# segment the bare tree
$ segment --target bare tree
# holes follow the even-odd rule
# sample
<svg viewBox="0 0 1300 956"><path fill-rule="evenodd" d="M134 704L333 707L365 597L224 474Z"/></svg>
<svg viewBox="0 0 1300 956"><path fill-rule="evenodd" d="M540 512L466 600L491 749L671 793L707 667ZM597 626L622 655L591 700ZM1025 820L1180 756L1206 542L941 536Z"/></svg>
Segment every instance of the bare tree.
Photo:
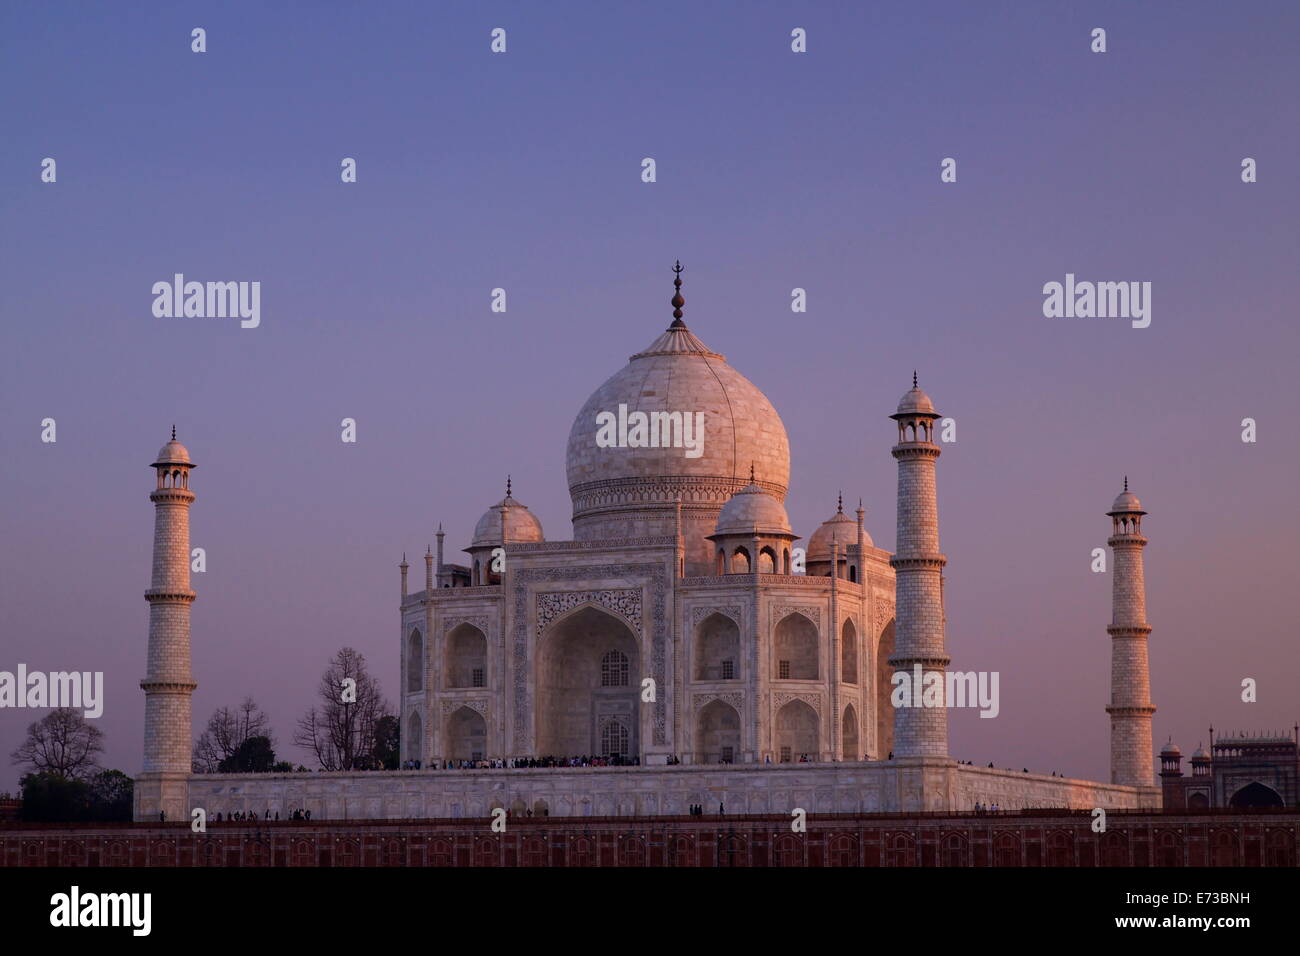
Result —
<svg viewBox="0 0 1300 956"><path fill-rule="evenodd" d="M21 746L11 754L13 764L28 764L36 773L51 772L69 779L82 779L96 769L98 756L103 752L103 732L85 720L81 711L70 708L61 708L53 711L44 718L29 725L26 738Z"/></svg>
<svg viewBox="0 0 1300 956"><path fill-rule="evenodd" d="M376 724L389 709L378 682L369 674L363 654L345 646L336 654L323 674L318 689L320 705L311 709L300 719L294 742L314 755L321 768L328 771L365 768L373 763L376 737Z"/></svg>
<svg viewBox="0 0 1300 956"><path fill-rule="evenodd" d="M271 733L269 719L251 697L246 697L237 708L220 707L210 717L207 727L194 744L192 756L192 770L197 773L216 773L221 761L232 757L246 741L253 737L263 736L268 738L274 747L275 740Z"/></svg>

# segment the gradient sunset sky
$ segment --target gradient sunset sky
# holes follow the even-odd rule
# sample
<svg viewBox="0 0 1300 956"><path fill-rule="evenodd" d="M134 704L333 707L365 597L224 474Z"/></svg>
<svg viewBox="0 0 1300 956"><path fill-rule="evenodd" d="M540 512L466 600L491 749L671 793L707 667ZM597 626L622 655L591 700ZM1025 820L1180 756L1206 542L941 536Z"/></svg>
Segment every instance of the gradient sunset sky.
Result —
<svg viewBox="0 0 1300 956"><path fill-rule="evenodd" d="M192 615L195 733L215 708L251 694L271 715L283 757L306 760L289 742L329 657L343 644L361 649L397 704L399 560L407 552L416 589L439 520L453 561L507 478L556 541L571 537L564 454L570 423L588 395L670 322L671 263L682 260L688 326L769 396L791 437L790 520L805 538L844 501L863 499L876 545L894 547L893 411L913 372L959 433L937 464L951 667L1001 672L1001 715L950 714L955 758L1108 781L1110 575L1089 571L1125 473L1143 501L1155 747L1171 735L1187 754L1214 728L1288 731L1300 716L1296 565L1300 537L1296 309L1300 261L1300 6L1294 3L564 3L6 4L0 24L0 669L104 671L106 766L140 770L154 481L149 465L173 424L195 459L192 544L208 551ZM262 282L262 327L242 330L236 320L154 318L152 283L186 278ZM1065 278L1152 282L1152 322L1044 318L1042 285ZM0 710L0 790L18 785L8 756L39 712ZM358 444L339 442L341 418L358 420ZM358 183L340 183L341 158L357 158ZM507 29L508 53L488 52L493 27ZM39 182L42 158L57 159L58 183ZM1258 703L1239 701L1244 677L1259 680ZM791 288L807 289L808 313L791 313ZM790 52L792 28L808 30L808 53ZM940 183L942 158L958 160L958 182ZM1258 443L1240 441L1242 418L1258 420ZM1108 52L1090 53L1092 28L1106 28ZM489 311L492 288L507 289L508 312ZM208 53L190 52L193 27L206 28ZM1242 158L1257 159L1259 182L1241 182ZM57 444L39 441L45 417L58 420ZM640 182L645 156L656 158L658 182Z"/></svg>

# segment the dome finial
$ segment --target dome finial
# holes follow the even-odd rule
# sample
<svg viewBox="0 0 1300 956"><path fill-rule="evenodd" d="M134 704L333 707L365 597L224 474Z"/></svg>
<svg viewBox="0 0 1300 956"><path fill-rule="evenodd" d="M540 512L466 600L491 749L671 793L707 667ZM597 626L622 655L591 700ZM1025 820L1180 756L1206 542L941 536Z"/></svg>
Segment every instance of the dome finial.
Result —
<svg viewBox="0 0 1300 956"><path fill-rule="evenodd" d="M1127 492L1128 490L1128 482L1127 475L1125 475L1124 478L1124 491Z"/></svg>
<svg viewBox="0 0 1300 956"><path fill-rule="evenodd" d="M918 388L918 382L917 373L914 368L913 379L913 388Z"/></svg>
<svg viewBox="0 0 1300 956"><path fill-rule="evenodd" d="M838 494L837 510L837 514L843 514L842 503L842 490Z"/></svg>
<svg viewBox="0 0 1300 956"><path fill-rule="evenodd" d="M686 328L682 319L683 314L682 310L685 301L681 294L682 281L679 274L684 270L678 259L673 269L675 276L674 281L675 293L670 303L674 306L672 328Z"/></svg>
<svg viewBox="0 0 1300 956"><path fill-rule="evenodd" d="M171 440L176 440L176 426L173 424L171 431Z"/></svg>
<svg viewBox="0 0 1300 956"><path fill-rule="evenodd" d="M755 482L755 467L753 462L751 460L750 473L750 482L751 484Z"/></svg>
<svg viewBox="0 0 1300 956"><path fill-rule="evenodd" d="M506 497L510 499L512 492L512 480L511 475L508 474L507 479Z"/></svg>

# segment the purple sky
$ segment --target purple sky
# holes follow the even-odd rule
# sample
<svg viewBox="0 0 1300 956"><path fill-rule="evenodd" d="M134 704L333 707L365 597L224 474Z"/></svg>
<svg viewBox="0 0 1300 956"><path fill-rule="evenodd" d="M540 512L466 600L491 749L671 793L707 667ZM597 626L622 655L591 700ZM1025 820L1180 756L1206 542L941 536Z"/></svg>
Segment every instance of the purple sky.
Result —
<svg viewBox="0 0 1300 956"><path fill-rule="evenodd" d="M941 541L948 558L948 644L954 668L1001 671L1001 716L952 713L951 752L958 758L1108 780L1109 577L1088 570L1125 472L1144 503L1155 745L1171 734L1187 753L1214 727L1283 730L1300 718L1294 552L1300 537L1296 384L1300 121L1300 10L1294 3L1060 4L563 4L179 4L150 8L51 3L5 8L0 37L0 668L104 670L106 765L140 770L154 455L174 421L197 462L191 541L209 554L193 613L194 724L250 693L270 712L285 756L307 759L288 743L329 656L344 643L361 649L396 701L398 560L411 554L413 583L439 520L454 562L483 509L501 497L506 473L553 540L571 536L564 456L569 424L589 393L670 322L671 262L681 257L689 327L769 395L791 436L790 519L805 538L845 499L864 498L875 543L894 546L893 410L913 371L959 432L939 462ZM150 286L178 271L195 280L260 280L263 324L153 318ZM1041 287L1070 271L1081 279L1153 282L1153 324L1043 318ZM0 790L17 785L7 757L36 713L0 710ZM358 445L338 441L343 416L359 420ZM489 30L508 30L508 54L489 54ZM342 157L358 159L359 183L339 183ZM1242 677L1259 680L1259 703L1239 702ZM1094 26L1107 28L1109 53L1088 52ZM958 183L939 183L939 161L957 158ZM808 314L790 313L792 287L808 289ZM789 52L791 28L808 30L808 54ZM58 420L58 444L39 442L42 418ZM1244 156L1259 160L1259 183L1240 182ZM208 53L190 53L192 27L207 28ZM1245 416L1259 420L1258 444L1239 441ZM45 156L58 160L58 183L38 181ZM658 183L639 181L644 156L658 160ZM488 310L495 286L507 288L509 312Z"/></svg>

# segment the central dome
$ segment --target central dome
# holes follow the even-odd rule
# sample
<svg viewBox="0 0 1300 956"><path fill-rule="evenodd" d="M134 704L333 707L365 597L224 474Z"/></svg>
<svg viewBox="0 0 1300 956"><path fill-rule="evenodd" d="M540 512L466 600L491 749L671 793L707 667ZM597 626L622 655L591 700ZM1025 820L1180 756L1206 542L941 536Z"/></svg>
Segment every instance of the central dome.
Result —
<svg viewBox="0 0 1300 956"><path fill-rule="evenodd" d="M677 534L677 501L681 502L681 533L685 539L687 573L709 573L711 550L708 540L723 505L753 479L759 488L783 503L789 480L789 445L784 423L764 394L692 333L680 318L680 290L673 300L676 318L667 330L605 382L588 399L572 424L567 447L567 477L573 504L574 535L577 541ZM688 426L702 420L703 446L695 448L683 440L697 437Z"/></svg>
<svg viewBox="0 0 1300 956"><path fill-rule="evenodd" d="M789 445L783 422L763 393L727 363L722 355L711 351L678 319L668 329L593 393L572 424L567 448L567 477L577 516L586 509L579 499L599 486L615 483L626 493L672 502L675 492L682 491L685 504L696 498L701 481L723 482L714 495L719 506L747 483L751 465L760 485L783 501L789 480ZM694 458L685 447L601 447L596 438L601 430L596 417L603 412L618 420L623 406L627 414L663 412L685 416L703 412L703 444Z"/></svg>

